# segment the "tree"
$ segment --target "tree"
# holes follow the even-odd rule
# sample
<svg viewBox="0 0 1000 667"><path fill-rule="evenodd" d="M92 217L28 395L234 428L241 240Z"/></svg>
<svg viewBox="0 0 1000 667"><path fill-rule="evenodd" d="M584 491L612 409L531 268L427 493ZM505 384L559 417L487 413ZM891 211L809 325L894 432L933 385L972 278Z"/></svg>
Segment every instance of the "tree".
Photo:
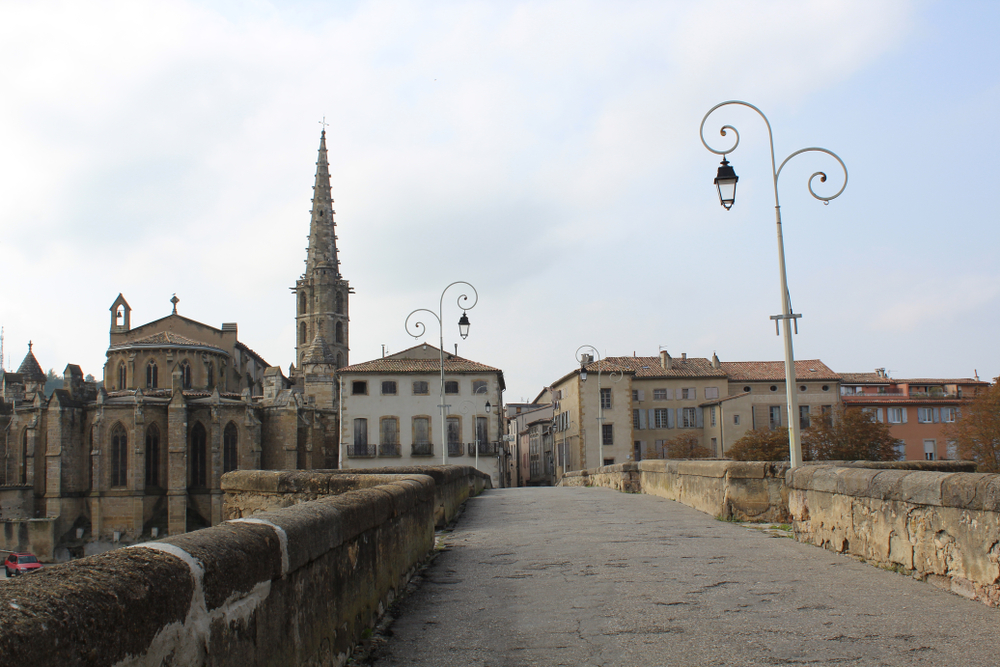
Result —
<svg viewBox="0 0 1000 667"><path fill-rule="evenodd" d="M63 378L55 373L53 369L49 369L46 375L46 381L44 387L44 392L46 396L51 396L54 390L62 388L63 384Z"/></svg>
<svg viewBox="0 0 1000 667"><path fill-rule="evenodd" d="M947 426L944 432L946 437L955 442L961 458L976 461L980 472L1000 473L1000 376L988 389L974 398L966 405L962 407L956 422Z"/></svg>
<svg viewBox="0 0 1000 667"><path fill-rule="evenodd" d="M701 445L701 439L694 433L682 433L664 443L664 449L667 458L704 458L714 456L714 453Z"/></svg>
<svg viewBox="0 0 1000 667"><path fill-rule="evenodd" d="M848 410L838 407L834 414L814 421L814 425L802 432L803 457L807 460L846 460L891 461L899 459L899 446L903 442L890 434L890 427L886 424L878 422L872 412L863 410Z"/></svg>
<svg viewBox="0 0 1000 667"><path fill-rule="evenodd" d="M776 461L789 460L789 443L788 428L781 427L776 429L760 428L749 431L736 441L728 451L729 456L734 460L755 461Z"/></svg>

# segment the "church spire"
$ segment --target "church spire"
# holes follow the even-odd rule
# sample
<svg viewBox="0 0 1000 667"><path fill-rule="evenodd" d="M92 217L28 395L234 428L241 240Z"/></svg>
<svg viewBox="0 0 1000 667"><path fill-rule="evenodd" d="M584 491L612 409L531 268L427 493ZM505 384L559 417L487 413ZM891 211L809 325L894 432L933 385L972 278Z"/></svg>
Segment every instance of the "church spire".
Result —
<svg viewBox="0 0 1000 667"><path fill-rule="evenodd" d="M308 251L306 265L307 274L318 268L333 269L333 276L340 277L339 262L336 240L334 216L326 142L324 129L321 134L314 188Z"/></svg>

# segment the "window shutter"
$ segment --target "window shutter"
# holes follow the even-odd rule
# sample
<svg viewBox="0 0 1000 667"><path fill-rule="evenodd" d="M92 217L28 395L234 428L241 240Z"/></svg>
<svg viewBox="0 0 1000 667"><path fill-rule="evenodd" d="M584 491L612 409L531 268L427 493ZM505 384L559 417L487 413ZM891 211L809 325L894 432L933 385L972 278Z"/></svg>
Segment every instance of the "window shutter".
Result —
<svg viewBox="0 0 1000 667"><path fill-rule="evenodd" d="M639 416L639 429L647 429L647 418L646 420L647 415L645 410L641 409L637 411Z"/></svg>
<svg viewBox="0 0 1000 667"><path fill-rule="evenodd" d="M666 408L667 420L667 428L671 429L674 428L675 422L674 415L675 417L675 410L672 408Z"/></svg>
<svg viewBox="0 0 1000 667"><path fill-rule="evenodd" d="M908 410L905 406L901 408L902 416L902 423L907 423L907 416Z"/></svg>
<svg viewBox="0 0 1000 667"><path fill-rule="evenodd" d="M880 423L884 423L883 416L883 409L881 408L877 408L876 411L876 421Z"/></svg>
<svg viewBox="0 0 1000 667"><path fill-rule="evenodd" d="M673 400L673 389L668 387L665 391L666 391L666 399L669 400Z"/></svg>
<svg viewBox="0 0 1000 667"><path fill-rule="evenodd" d="M640 389L639 391L638 389L638 400L641 402L645 400L644 394L644 390Z"/></svg>
<svg viewBox="0 0 1000 667"><path fill-rule="evenodd" d="M701 408L696 408L696 425L698 429L704 428L704 410Z"/></svg>
<svg viewBox="0 0 1000 667"><path fill-rule="evenodd" d="M933 422L935 423L939 423L940 421L940 408L936 407L934 408L933 409Z"/></svg>

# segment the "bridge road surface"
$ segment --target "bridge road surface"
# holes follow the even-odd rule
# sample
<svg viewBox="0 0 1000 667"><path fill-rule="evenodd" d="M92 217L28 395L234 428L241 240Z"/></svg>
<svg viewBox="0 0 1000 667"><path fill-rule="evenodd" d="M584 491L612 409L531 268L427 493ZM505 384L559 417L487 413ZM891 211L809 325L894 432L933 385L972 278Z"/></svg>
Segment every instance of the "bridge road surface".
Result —
<svg viewBox="0 0 1000 667"><path fill-rule="evenodd" d="M648 495L626 494L603 488L541 488L495 489L471 500L416 590L402 601L385 645L378 644L365 663L380 666L571 666L915 665L1000 666L1000 611L890 571L883 570L820 548L717 519L675 502Z"/></svg>

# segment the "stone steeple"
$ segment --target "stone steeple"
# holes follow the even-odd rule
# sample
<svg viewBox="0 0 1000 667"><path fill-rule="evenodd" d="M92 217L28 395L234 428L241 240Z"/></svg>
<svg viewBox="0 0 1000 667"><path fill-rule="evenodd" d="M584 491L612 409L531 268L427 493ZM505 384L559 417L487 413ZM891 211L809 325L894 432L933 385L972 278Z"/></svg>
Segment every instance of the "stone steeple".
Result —
<svg viewBox="0 0 1000 667"><path fill-rule="evenodd" d="M305 272L293 288L296 294L296 364L301 368L307 357L315 359L316 353L310 350L317 338L325 344L319 347L332 364L333 369L348 365L349 341L348 335L350 286L341 274L335 229L334 214L325 133L323 129L320 141L316 170Z"/></svg>

